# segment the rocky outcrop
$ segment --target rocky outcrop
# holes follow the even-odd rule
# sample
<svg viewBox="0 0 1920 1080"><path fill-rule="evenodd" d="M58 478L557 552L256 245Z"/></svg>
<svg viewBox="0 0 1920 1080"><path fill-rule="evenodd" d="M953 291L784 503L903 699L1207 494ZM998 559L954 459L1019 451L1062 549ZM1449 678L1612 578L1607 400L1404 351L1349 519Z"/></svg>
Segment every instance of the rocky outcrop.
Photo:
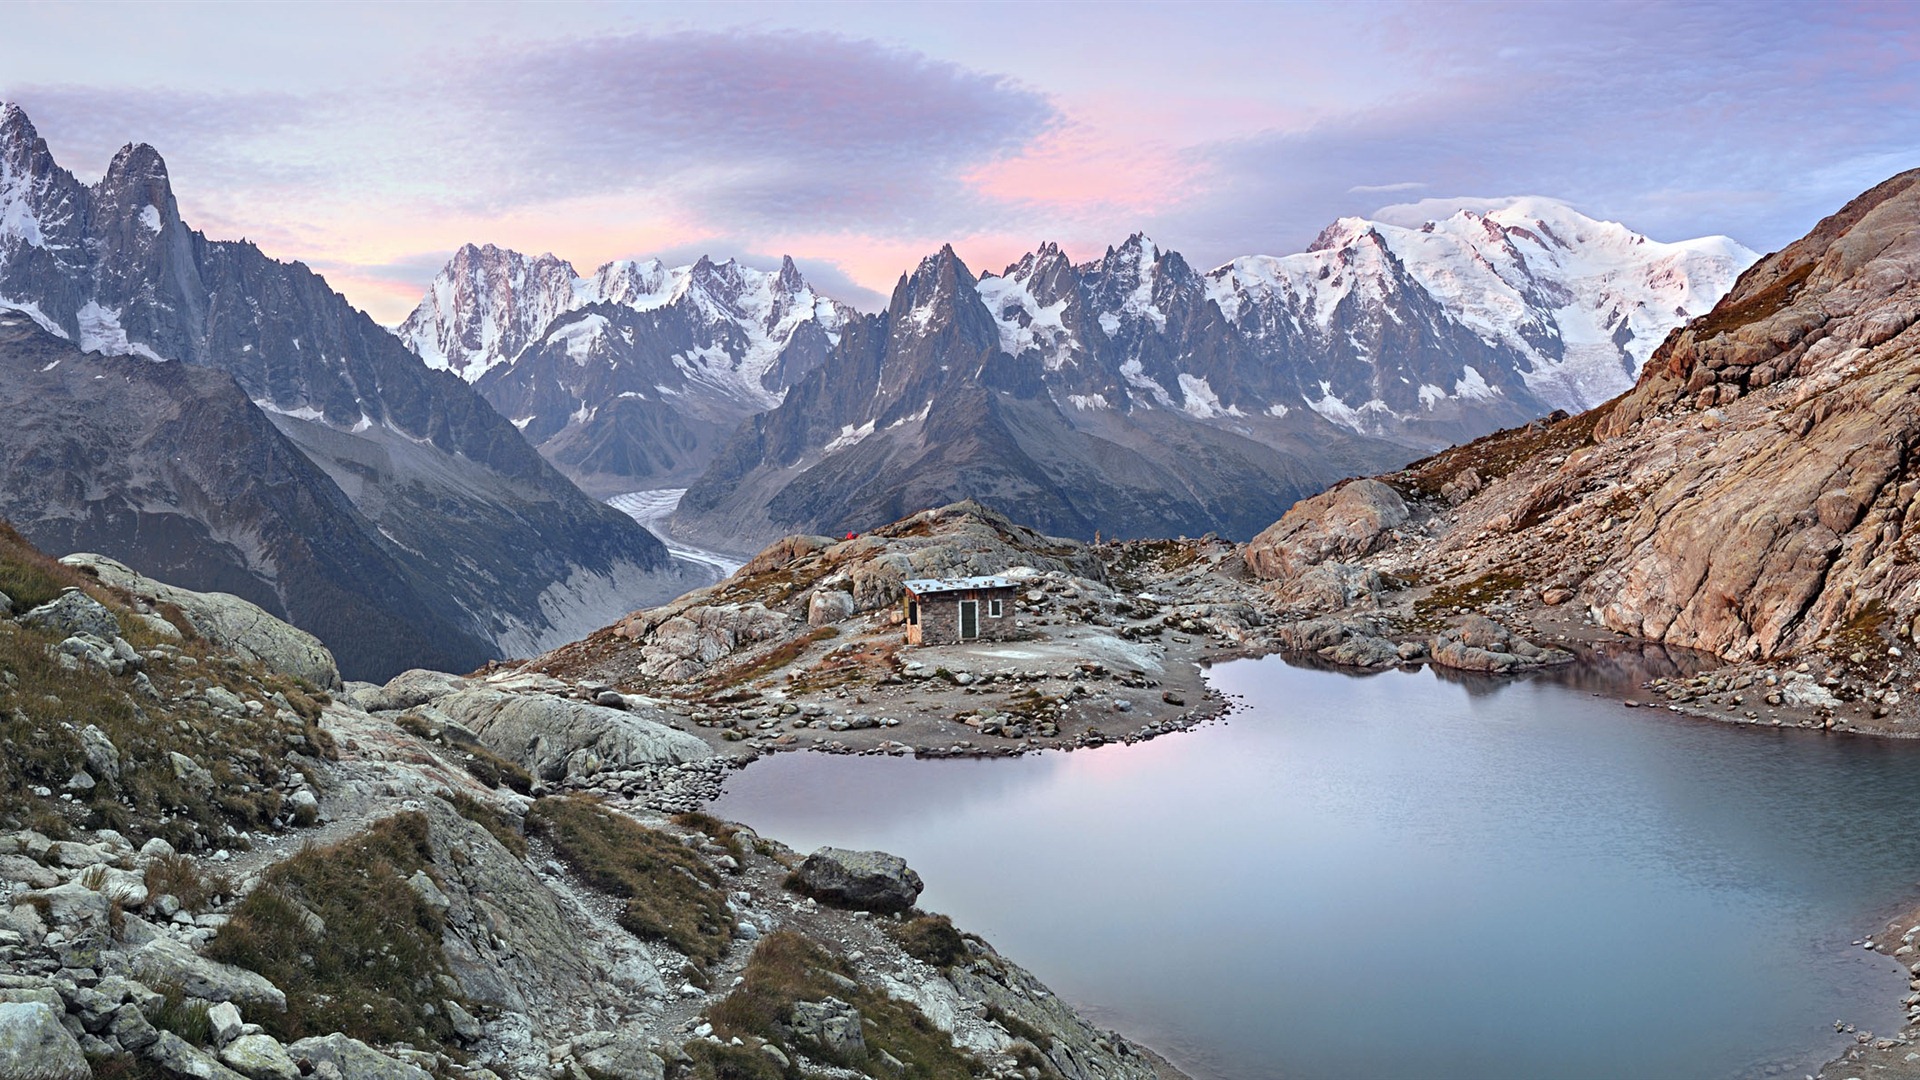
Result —
<svg viewBox="0 0 1920 1080"><path fill-rule="evenodd" d="M438 698L435 707L469 731L492 751L517 762L537 777L551 781L590 776L601 771L632 769L648 765L677 765L712 757L712 752L702 740L652 719L626 711L544 694L516 694L475 687Z"/></svg>
<svg viewBox="0 0 1920 1080"><path fill-rule="evenodd" d="M1089 546L1039 533L977 503L966 501L919 513L847 540L798 534L775 542L722 583L688 593L667 605L636 612L577 646L562 648L536 662L535 668L580 672L579 663L587 660L610 681L638 676L673 683L694 682L754 660L812 630L838 625L863 614L884 619L901 601L907 579L1047 572L1102 581L1106 571Z"/></svg>
<svg viewBox="0 0 1920 1080"><path fill-rule="evenodd" d="M1364 487L1356 482L1296 508L1248 548L1249 566L1262 575L1282 579L1319 560L1358 561L1393 583L1418 582L1408 614L1423 622L1527 604L1570 610L1615 632L1757 662L1821 651L1896 682L1888 649L1920 630L1920 562L1913 550L1920 487L1920 207L1920 171L1901 174L1862 195L1801 239L1756 264L1712 311L1674 332L1649 361L1638 384L1620 399L1576 417L1557 415L1449 450ZM1509 670L1542 660L1477 623L1442 631L1428 643L1437 662L1479 670Z"/></svg>
<svg viewBox="0 0 1920 1080"><path fill-rule="evenodd" d="M823 846L810 855L794 872L789 884L794 889L823 902L856 909L883 912L903 911L911 908L924 886L919 876L900 857L877 851L853 851Z"/></svg>
<svg viewBox="0 0 1920 1080"><path fill-rule="evenodd" d="M1430 659L1434 664L1459 670L1502 674L1525 669L1570 662L1575 658L1566 651L1537 646L1485 617L1471 615L1436 635L1429 644Z"/></svg>
<svg viewBox="0 0 1920 1080"><path fill-rule="evenodd" d="M1351 562L1382 547L1387 531L1405 522L1410 514L1398 491L1376 479L1358 479L1294 504L1283 516L1248 543L1245 556L1249 568L1260 578L1285 580L1298 577L1310 567L1332 560Z"/></svg>
<svg viewBox="0 0 1920 1080"><path fill-rule="evenodd" d="M91 553L77 553L63 557L62 562L85 572L152 605L174 605L187 617L194 631L246 659L259 662L272 670L299 677L322 689L336 689L342 682L331 651L316 637L277 618L251 602L230 594L194 592L148 578L115 559Z"/></svg>
<svg viewBox="0 0 1920 1080"><path fill-rule="evenodd" d="M87 634L110 641L119 635L120 627L117 619L110 610L77 588L67 588L56 598L20 616L19 621L26 626L53 631L65 635Z"/></svg>

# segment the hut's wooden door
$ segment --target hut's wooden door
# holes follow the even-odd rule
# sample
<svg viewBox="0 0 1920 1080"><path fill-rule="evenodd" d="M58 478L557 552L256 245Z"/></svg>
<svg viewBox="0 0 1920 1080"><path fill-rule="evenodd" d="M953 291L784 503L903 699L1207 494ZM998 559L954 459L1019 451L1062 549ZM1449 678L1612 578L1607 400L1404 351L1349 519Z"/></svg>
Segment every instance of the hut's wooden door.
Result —
<svg viewBox="0 0 1920 1080"><path fill-rule="evenodd" d="M962 600L959 605L959 637L963 640L977 639L979 628L979 604L977 600Z"/></svg>

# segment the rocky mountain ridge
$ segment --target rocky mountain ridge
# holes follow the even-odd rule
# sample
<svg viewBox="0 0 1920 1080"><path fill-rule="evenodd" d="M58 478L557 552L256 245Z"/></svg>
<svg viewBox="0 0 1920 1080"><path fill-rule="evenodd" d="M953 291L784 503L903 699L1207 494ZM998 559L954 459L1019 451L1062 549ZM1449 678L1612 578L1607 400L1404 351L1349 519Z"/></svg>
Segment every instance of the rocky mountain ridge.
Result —
<svg viewBox="0 0 1920 1080"><path fill-rule="evenodd" d="M1920 175L1919 171L1898 175L1854 200L1804 237L1753 266L1714 309L1667 338L1632 390L1595 410L1500 433L1302 505L1248 546L1249 565L1284 596L1331 577L1351 585L1342 595L1321 593L1320 610L1400 628L1466 611L1701 650L1737 665L1711 680L1669 688L1677 700L1702 700L1729 719L1903 733L1911 713L1912 641L1920 611L1920 570L1908 543L1917 432L1912 390L1920 380Z"/></svg>
<svg viewBox="0 0 1920 1080"><path fill-rule="evenodd" d="M854 312L817 293L788 258L774 272L705 258L671 269L657 260L611 262L586 278L550 254L531 259L516 252L468 245L457 252L397 334L430 366L459 372L553 462L587 489L603 495L684 483L698 474L719 444L745 417L778 404L793 381L818 364Z"/></svg>
<svg viewBox="0 0 1920 1080"><path fill-rule="evenodd" d="M472 668L492 656L490 645L437 614L429 586L390 554L378 533L331 480L290 442L227 375L209 368L83 353L15 312L0 312L0 405L12 420L0 432L0 518L58 552L103 551L157 569L188 588L234 594L298 622L336 644L342 663L358 678L424 665Z"/></svg>
<svg viewBox="0 0 1920 1080"><path fill-rule="evenodd" d="M996 274L966 275L997 330L997 343L1073 427L1109 442L1151 441L1200 424L1289 453L1311 425L1289 415L1311 412L1353 435L1430 449L1563 408L1582 409L1626 388L1664 333L1714 302L1755 255L1723 236L1663 244L1547 199L1518 199L1411 228L1353 218L1330 225L1309 252L1284 257L1246 256L1204 274L1140 234L1080 265L1048 243ZM589 489L606 492L690 483L716 456L740 419L777 405L788 387L820 363L858 314L818 298L787 262L778 275L704 263L667 272L659 263L613 263L588 280L558 259L469 246L457 253L400 332L430 365L462 369L556 464ZM868 417L846 416L814 450L857 432ZM780 379L752 383L778 347ZM892 392L861 385L836 392L888 396ZM696 288L703 267L723 284Z"/></svg>
<svg viewBox="0 0 1920 1080"><path fill-rule="evenodd" d="M971 497L1062 536L1201 534L1249 535L1299 497L1374 463L1403 461L1404 447L1351 435L1309 410L1214 424L1169 409L1064 410L1049 390L1049 375L1037 355L1012 356L1001 348L1001 327L980 297L978 280L949 247L901 278L887 311L853 322L825 361L797 383L780 406L746 421L685 495L670 523L676 535L723 550L742 550L787 533L840 533L868 529L927 508Z"/></svg>
<svg viewBox="0 0 1920 1080"><path fill-rule="evenodd" d="M1045 245L979 285L1002 330L1002 349L1015 356L1035 352L1054 379L1056 401L1076 409L1174 408L1202 420L1312 410L1358 433L1389 436L1433 447L1561 408L1585 409L1626 388L1667 331L1712 305L1756 255L1723 236L1662 245L1613 222L1597 221L1551 199L1529 198L1486 211L1464 210L1413 229L1349 217L1328 226L1307 252L1283 257L1245 256L1204 274L1138 233L1097 260L1073 265L1055 245Z"/></svg>
<svg viewBox="0 0 1920 1080"><path fill-rule="evenodd" d="M599 624L633 605L681 591L678 579L661 584L669 563L661 544L631 521L581 494L527 445L518 432L457 377L430 369L302 265L274 262L248 242L211 241L182 223L164 162L150 146L129 145L116 154L99 183L87 186L59 166L21 108L0 108L0 307L20 312L84 351L184 363L223 371L331 479L375 530L370 540L418 582L435 618L458 632L432 645L457 652L477 638L495 653L530 653ZM269 590L274 567L248 567Z"/></svg>

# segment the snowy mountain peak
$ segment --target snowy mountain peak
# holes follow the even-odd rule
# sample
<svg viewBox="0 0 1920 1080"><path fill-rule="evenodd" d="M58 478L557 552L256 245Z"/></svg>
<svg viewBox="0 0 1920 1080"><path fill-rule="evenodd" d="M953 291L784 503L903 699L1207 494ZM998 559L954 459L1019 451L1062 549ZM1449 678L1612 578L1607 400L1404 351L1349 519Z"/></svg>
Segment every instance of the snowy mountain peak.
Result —
<svg viewBox="0 0 1920 1080"><path fill-rule="evenodd" d="M1723 236L1662 245L1617 223L1591 219L1557 199L1515 198L1451 207L1437 219L1399 224L1347 216L1328 225L1307 251L1287 256L1243 256L1203 276L1143 234L1135 234L1094 261L1072 267L1049 243L977 283L980 296L999 329L1001 349L1014 356L1036 356L1061 407L1075 414L1107 409L1177 408L1198 418L1283 417L1303 406L1355 431L1441 443L1561 408L1587 408L1626 388L1669 329L1711 307L1756 256Z"/></svg>
<svg viewBox="0 0 1920 1080"><path fill-rule="evenodd" d="M17 105L9 102L0 108L0 155L10 159L22 159L37 146L44 147L44 143L26 112Z"/></svg>

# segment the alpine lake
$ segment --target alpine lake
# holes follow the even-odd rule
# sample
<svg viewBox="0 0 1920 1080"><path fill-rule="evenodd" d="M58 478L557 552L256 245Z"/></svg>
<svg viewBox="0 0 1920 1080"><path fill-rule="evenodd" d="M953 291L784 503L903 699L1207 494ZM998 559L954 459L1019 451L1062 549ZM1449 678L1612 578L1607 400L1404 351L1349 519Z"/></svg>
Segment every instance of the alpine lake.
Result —
<svg viewBox="0 0 1920 1080"><path fill-rule="evenodd" d="M1900 1027L1905 970L1859 943L1920 893L1920 744L1710 723L1651 708L1623 709L1643 679L1689 661L1654 650L1514 679L1444 677L1428 669L1361 676L1294 665L1279 657L1223 662L1208 677L1236 706L1223 718L1149 742L986 761L780 754L737 773L713 810L805 852L823 844L901 854L927 882L919 905L990 941L1096 1020L1154 1047L1196 1078L1804 1076L1853 1042L1835 1021L1890 1035Z"/></svg>

